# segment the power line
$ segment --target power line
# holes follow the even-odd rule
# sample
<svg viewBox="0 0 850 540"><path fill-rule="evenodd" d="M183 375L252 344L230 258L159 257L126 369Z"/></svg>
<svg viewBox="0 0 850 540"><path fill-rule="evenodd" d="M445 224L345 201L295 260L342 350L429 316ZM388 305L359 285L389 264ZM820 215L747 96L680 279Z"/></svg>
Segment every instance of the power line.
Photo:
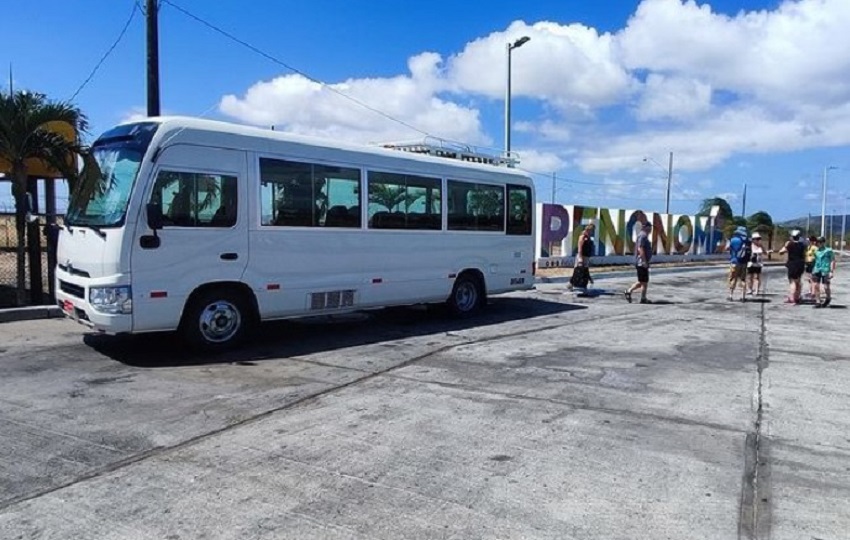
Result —
<svg viewBox="0 0 850 540"><path fill-rule="evenodd" d="M212 30L243 46L265 58L291 71L304 77L312 82L319 84L324 88L360 106L385 118L404 126L425 136L432 136L431 134L408 123L392 116L336 89L327 84L292 66L251 44L235 36L215 25L193 14L170 0L161 0L161 3L167 4L188 17L198 22Z"/></svg>
<svg viewBox="0 0 850 540"><path fill-rule="evenodd" d="M124 37L139 8L138 2L135 2L130 15L116 40L108 49L98 62L85 80L74 93L68 101L73 101L77 96L92 79L101 66L110 55Z"/></svg>
<svg viewBox="0 0 850 540"><path fill-rule="evenodd" d="M596 182L582 181L560 176L559 177L556 172L555 180L560 183L564 183L602 187L624 186L626 187L648 185L652 185L656 183L655 181L647 182L626 182L616 183ZM533 176L538 176L546 179L550 181L552 180L552 173L544 173L523 169Z"/></svg>

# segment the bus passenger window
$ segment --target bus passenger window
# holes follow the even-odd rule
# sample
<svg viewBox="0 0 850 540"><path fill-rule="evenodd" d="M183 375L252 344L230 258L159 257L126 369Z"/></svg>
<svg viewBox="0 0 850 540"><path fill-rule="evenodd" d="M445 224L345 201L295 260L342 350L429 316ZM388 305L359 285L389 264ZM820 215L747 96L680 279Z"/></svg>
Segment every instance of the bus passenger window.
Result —
<svg viewBox="0 0 850 540"><path fill-rule="evenodd" d="M454 230L505 232L504 213L504 188L500 186L459 181L448 180L448 196L450 203L450 211L448 217L448 230Z"/></svg>
<svg viewBox="0 0 850 540"><path fill-rule="evenodd" d="M261 212L261 224L267 226L332 227L360 228L359 200L360 169L268 158L260 158L261 188L260 192Z"/></svg>
<svg viewBox="0 0 850 540"><path fill-rule="evenodd" d="M375 229L397 229L440 230L442 211L442 181L438 178L433 178L385 172L368 171L369 208L369 227Z"/></svg>
<svg viewBox="0 0 850 540"><path fill-rule="evenodd" d="M507 235L532 235L531 213L532 209L531 198L531 189L526 186L508 185Z"/></svg>

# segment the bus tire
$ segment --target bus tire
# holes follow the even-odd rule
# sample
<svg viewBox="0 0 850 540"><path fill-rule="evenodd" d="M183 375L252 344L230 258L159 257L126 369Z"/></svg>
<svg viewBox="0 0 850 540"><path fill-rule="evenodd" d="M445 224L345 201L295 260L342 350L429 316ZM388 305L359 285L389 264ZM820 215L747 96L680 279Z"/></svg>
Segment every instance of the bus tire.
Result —
<svg viewBox="0 0 850 540"><path fill-rule="evenodd" d="M456 317L463 318L471 316L477 313L485 303L485 295L481 279L471 273L467 272L462 274L456 278L451 294L446 303L451 314Z"/></svg>
<svg viewBox="0 0 850 540"><path fill-rule="evenodd" d="M180 327L181 336L196 350L209 351L223 350L234 347L244 340L254 320L251 304L239 291L226 287L204 289L192 295L187 305Z"/></svg>

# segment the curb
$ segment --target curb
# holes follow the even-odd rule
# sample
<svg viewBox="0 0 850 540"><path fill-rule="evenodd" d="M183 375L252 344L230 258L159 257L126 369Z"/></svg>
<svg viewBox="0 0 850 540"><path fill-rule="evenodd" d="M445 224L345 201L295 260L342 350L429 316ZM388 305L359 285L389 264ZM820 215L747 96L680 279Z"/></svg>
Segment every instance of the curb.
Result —
<svg viewBox="0 0 850 540"><path fill-rule="evenodd" d="M14 322L23 321L65 317L59 306L43 305L41 306L32 306L0 309L0 323Z"/></svg>

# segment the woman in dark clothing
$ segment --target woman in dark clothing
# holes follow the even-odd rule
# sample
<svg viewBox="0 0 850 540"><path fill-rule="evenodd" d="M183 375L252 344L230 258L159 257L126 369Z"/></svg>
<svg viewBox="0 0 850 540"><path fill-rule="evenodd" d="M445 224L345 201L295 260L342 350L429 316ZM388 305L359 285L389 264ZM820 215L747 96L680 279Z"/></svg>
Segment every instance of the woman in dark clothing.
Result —
<svg viewBox="0 0 850 540"><path fill-rule="evenodd" d="M789 296L786 300L786 303L799 303L801 294L801 278L805 269L805 246L800 238L800 230L794 230L791 234L791 239L787 241L779 253L787 253L787 260L786 265L789 284Z"/></svg>

